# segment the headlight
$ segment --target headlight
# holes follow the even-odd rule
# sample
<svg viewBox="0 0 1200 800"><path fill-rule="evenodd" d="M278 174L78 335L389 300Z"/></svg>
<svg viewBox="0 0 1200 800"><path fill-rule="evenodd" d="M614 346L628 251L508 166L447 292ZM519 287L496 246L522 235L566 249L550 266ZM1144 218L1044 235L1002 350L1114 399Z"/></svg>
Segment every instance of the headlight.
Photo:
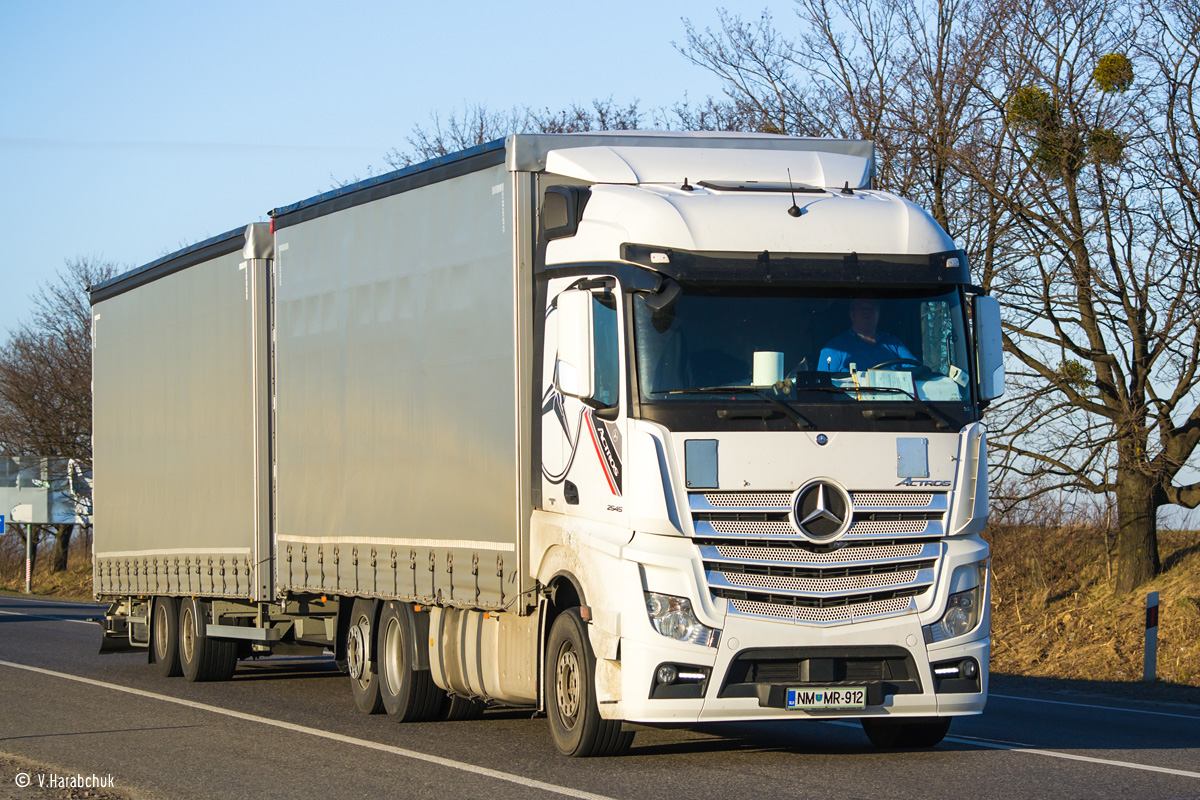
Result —
<svg viewBox="0 0 1200 800"><path fill-rule="evenodd" d="M978 586L969 590L950 595L945 613L937 623L924 627L925 639L927 643L938 642L965 635L976 628L981 618L983 593L983 588Z"/></svg>
<svg viewBox="0 0 1200 800"><path fill-rule="evenodd" d="M688 599L655 593L646 592L646 608L652 626L660 634L678 641L715 647L719 639L719 632L702 624L696 617Z"/></svg>

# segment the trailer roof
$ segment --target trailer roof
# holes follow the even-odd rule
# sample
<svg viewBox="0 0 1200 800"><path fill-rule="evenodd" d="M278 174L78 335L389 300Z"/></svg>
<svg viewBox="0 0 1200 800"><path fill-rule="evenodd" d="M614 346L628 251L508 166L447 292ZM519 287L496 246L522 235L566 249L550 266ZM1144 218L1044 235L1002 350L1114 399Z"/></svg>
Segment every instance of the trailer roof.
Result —
<svg viewBox="0 0 1200 800"><path fill-rule="evenodd" d="M503 163L506 140L498 139L493 141L415 164L354 183L272 210L269 214L273 221L274 228L278 229L330 213L472 172L485 167Z"/></svg>
<svg viewBox="0 0 1200 800"><path fill-rule="evenodd" d="M870 162L869 173L873 173L874 142L863 140L793 137L755 133L643 131L602 131L564 134L516 134L356 182L273 210L270 214L276 229L502 163L513 171L541 171L545 169L548 154L555 150L595 147L658 147L682 149L731 149L820 152L859 157Z"/></svg>
<svg viewBox="0 0 1200 800"><path fill-rule="evenodd" d="M92 304L108 299L141 285L216 257L242 249L245 243L246 226L239 227L189 246L117 276L91 288L90 297Z"/></svg>

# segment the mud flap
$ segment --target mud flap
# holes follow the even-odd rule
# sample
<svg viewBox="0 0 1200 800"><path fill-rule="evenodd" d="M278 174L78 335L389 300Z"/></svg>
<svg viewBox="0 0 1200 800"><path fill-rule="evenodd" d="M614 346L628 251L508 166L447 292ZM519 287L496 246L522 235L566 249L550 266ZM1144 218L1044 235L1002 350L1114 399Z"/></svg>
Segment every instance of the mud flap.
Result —
<svg viewBox="0 0 1200 800"><path fill-rule="evenodd" d="M102 628L103 633L100 645L99 654L108 654L140 651L145 648L136 646L130 643L127 627L123 620L96 620Z"/></svg>

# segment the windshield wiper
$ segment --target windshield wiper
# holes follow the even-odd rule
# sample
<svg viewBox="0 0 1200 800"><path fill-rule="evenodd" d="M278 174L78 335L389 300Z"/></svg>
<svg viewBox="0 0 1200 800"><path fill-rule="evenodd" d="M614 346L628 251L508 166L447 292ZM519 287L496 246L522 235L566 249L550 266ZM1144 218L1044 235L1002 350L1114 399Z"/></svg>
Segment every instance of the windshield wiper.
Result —
<svg viewBox="0 0 1200 800"><path fill-rule="evenodd" d="M835 391L850 392L873 392L896 393L902 394L915 404L928 416L933 420L939 429L948 429L953 427L953 421L913 393L900 387L890 386L881 387L869 386L829 387ZM867 412L874 412L874 409L864 409L863 414L869 419L879 418L874 415L869 416Z"/></svg>
<svg viewBox="0 0 1200 800"><path fill-rule="evenodd" d="M754 394L772 403L782 410L784 414L794 421L799 429L806 430L812 430L817 428L811 421L804 417L792 406L769 392L765 388L752 386L714 386L669 390L662 392L650 392L650 394L681 394L694 393L711 394L738 393L742 394L749 393Z"/></svg>

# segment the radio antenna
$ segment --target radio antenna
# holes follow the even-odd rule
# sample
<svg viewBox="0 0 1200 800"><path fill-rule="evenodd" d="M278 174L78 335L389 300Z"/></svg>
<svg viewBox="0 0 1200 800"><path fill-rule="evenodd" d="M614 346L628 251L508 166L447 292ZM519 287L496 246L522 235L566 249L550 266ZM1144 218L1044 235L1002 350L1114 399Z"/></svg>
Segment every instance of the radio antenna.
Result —
<svg viewBox="0 0 1200 800"><path fill-rule="evenodd" d="M788 214L793 217L800 217L803 212L796 202L794 186L790 172L790 168L787 169L789 187L792 200L792 205L788 210Z"/></svg>

